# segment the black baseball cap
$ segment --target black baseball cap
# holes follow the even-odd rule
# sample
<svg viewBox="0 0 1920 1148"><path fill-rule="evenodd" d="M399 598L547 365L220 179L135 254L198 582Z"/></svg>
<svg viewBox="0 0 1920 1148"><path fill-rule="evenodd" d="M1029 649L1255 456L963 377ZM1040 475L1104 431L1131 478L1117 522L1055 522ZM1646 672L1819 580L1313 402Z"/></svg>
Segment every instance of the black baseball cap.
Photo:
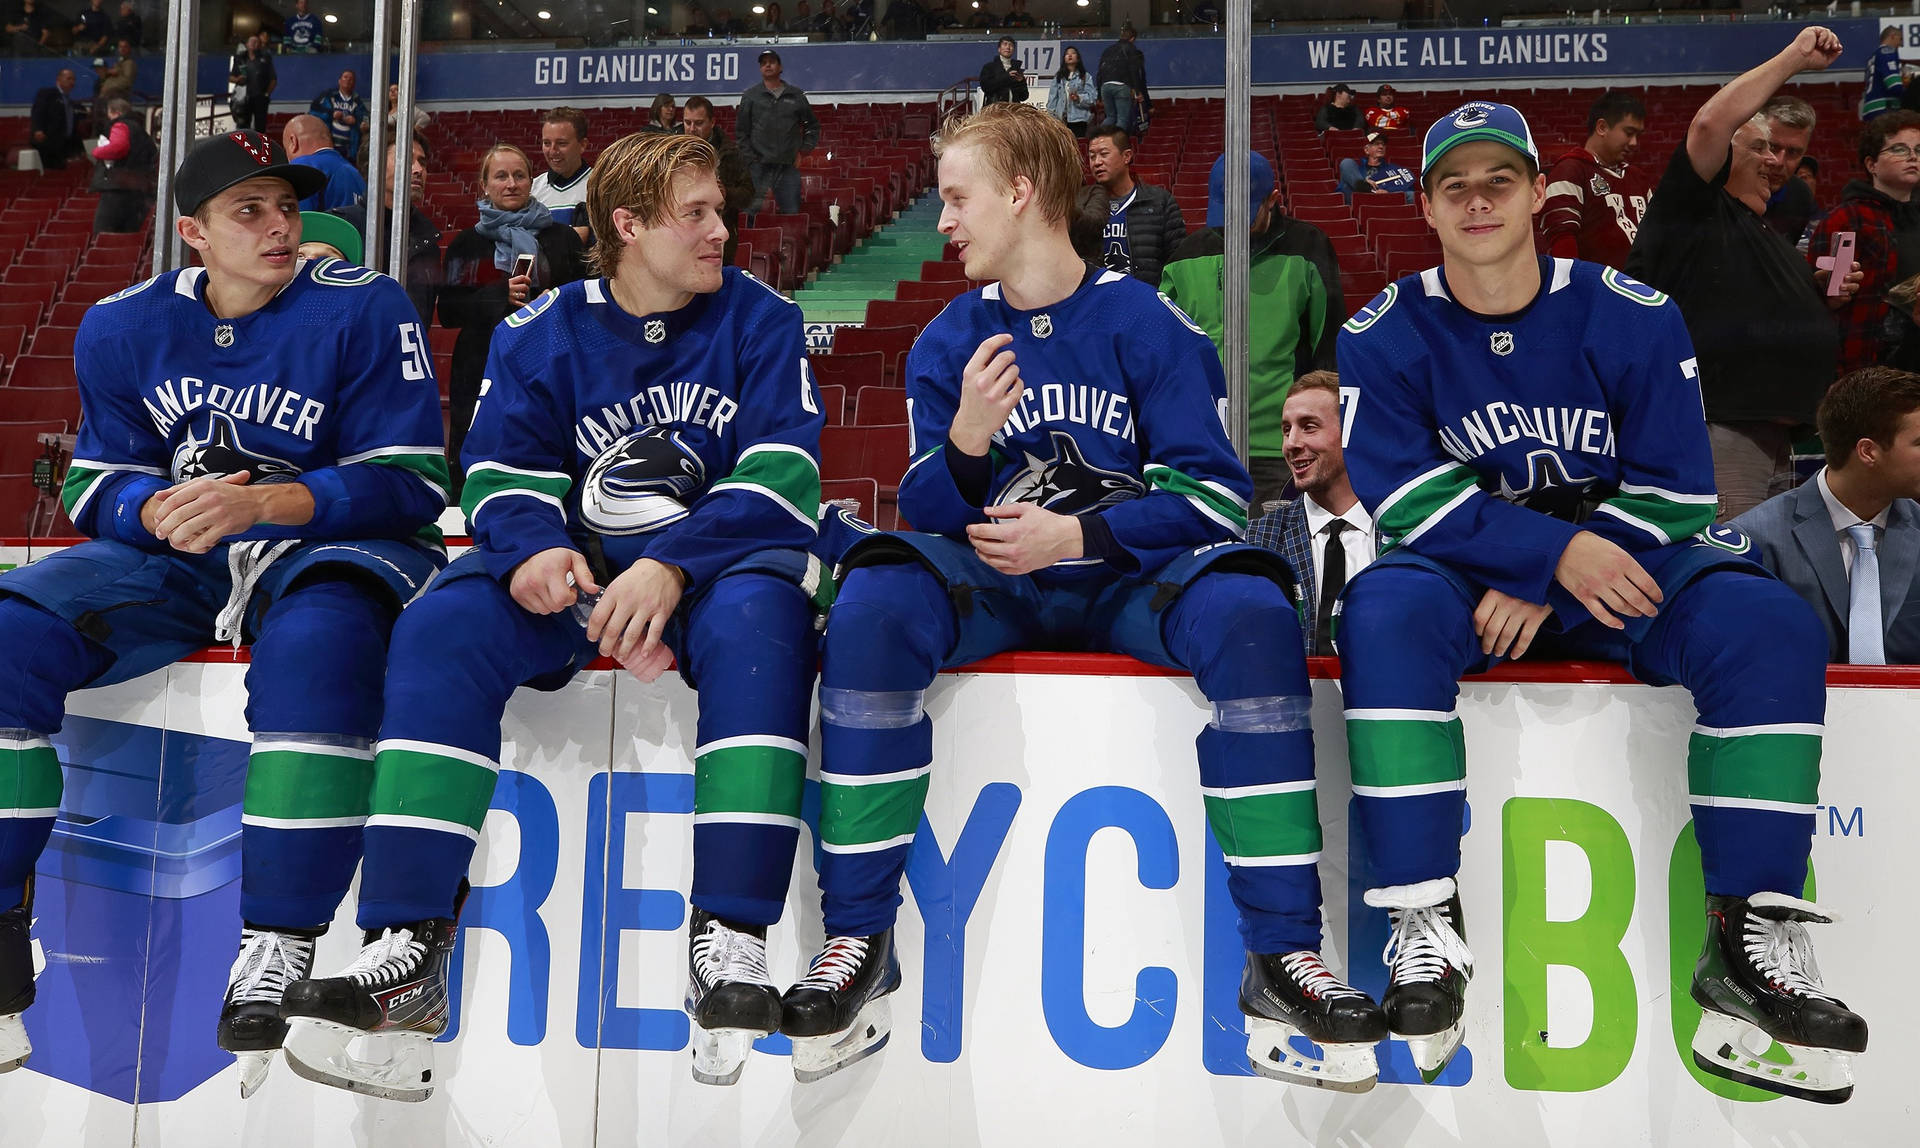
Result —
<svg viewBox="0 0 1920 1148"><path fill-rule="evenodd" d="M1329 92L1338 93L1354 94L1354 89L1343 82L1332 86Z"/></svg>
<svg viewBox="0 0 1920 1148"><path fill-rule="evenodd" d="M316 168L292 163L279 143L256 131L236 131L212 137L195 145L177 171L173 190L176 206L181 215L192 215L212 197L246 180L263 177L281 179L288 183L302 200L325 189L327 177Z"/></svg>
<svg viewBox="0 0 1920 1148"><path fill-rule="evenodd" d="M769 56L777 63L781 63L781 58L777 52L769 48L760 53L756 61L764 63Z"/></svg>

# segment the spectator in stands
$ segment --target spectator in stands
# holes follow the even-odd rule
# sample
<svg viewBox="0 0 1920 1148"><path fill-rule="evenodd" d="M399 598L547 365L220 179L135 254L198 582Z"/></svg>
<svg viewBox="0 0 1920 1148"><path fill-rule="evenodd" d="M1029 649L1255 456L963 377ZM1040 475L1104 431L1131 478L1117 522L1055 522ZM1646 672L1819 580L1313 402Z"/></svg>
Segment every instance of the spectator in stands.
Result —
<svg viewBox="0 0 1920 1148"><path fill-rule="evenodd" d="M1246 541L1280 552L1294 575L1305 651L1309 656L1333 656L1333 614L1346 583L1378 555L1373 520L1354 493L1344 464L1339 376L1333 370L1313 370L1295 381L1280 415L1287 462L1299 497L1280 503L1248 526ZM1255 507L1265 506L1256 494Z"/></svg>
<svg viewBox="0 0 1920 1148"><path fill-rule="evenodd" d="M1405 108L1396 106L1397 96L1395 89L1389 84L1381 84L1376 91L1376 104L1364 113L1365 124L1371 129L1383 132L1396 132L1406 129L1409 114Z"/></svg>
<svg viewBox="0 0 1920 1148"><path fill-rule="evenodd" d="M1581 259L1623 269L1653 191L1653 176L1645 166L1632 163L1645 122L1645 107L1631 92L1607 91L1591 105L1587 118L1588 135L1584 146L1569 151L1554 163L1548 175L1547 198L1538 218L1538 247L1556 257Z"/></svg>
<svg viewBox="0 0 1920 1148"><path fill-rule="evenodd" d="M1008 102L1027 102L1029 95L1027 81L1017 54L1017 43L1011 36L1002 36L998 42L996 55L982 66L978 77L985 104Z"/></svg>
<svg viewBox="0 0 1920 1148"><path fill-rule="evenodd" d="M1267 501L1281 498L1290 476L1281 413L1297 371L1335 365L1335 337L1345 316L1336 255L1325 233L1315 226L1283 215L1273 170L1266 158L1254 152L1248 158L1250 179L1251 283L1248 359L1250 405L1249 470L1255 486L1251 505L1256 516ZM1160 289L1208 333L1224 356L1225 301L1224 276L1226 211L1225 156L1221 156L1211 170L1206 228L1186 237L1167 260Z"/></svg>
<svg viewBox="0 0 1920 1148"><path fill-rule="evenodd" d="M1895 284L1920 272L1920 203L1913 196L1920 183L1920 114L1901 109L1872 118L1862 127L1858 155L1869 178L1848 182L1835 209L1817 226L1810 239L1807 254L1813 261L1831 255L1835 234L1848 231L1855 235L1854 261L1860 266L1862 278L1859 289L1847 303L1833 312L1840 336L1836 376L1884 361L1887 293Z"/></svg>
<svg viewBox="0 0 1920 1148"><path fill-rule="evenodd" d="M539 292L586 278L585 249L574 228L555 221L547 208L532 197L533 176L526 154L511 144L496 144L484 155L480 169L480 223L456 236L446 249L438 312L443 326L459 330L449 382L451 409L448 454L457 493L465 477L458 458L477 402L493 328ZM515 261L524 254L535 257L532 275L513 275Z"/></svg>
<svg viewBox="0 0 1920 1148"><path fill-rule="evenodd" d="M1078 201L1080 226L1074 229L1075 246L1085 258L1158 287L1165 259L1187 234L1179 204L1168 189L1135 181L1131 173L1132 143L1125 131L1108 125L1093 132L1088 143L1088 161L1095 184L1082 188Z"/></svg>
<svg viewBox="0 0 1920 1148"><path fill-rule="evenodd" d="M957 0L941 0L937 6L928 10L926 24L930 31L961 27L964 23L957 9Z"/></svg>
<svg viewBox="0 0 1920 1148"><path fill-rule="evenodd" d="M1828 661L1855 664L1920 664L1920 599L1915 575L1920 573L1920 436L1920 375L1885 367L1871 367L1838 379L1820 403L1817 421L1828 464L1809 483L1779 495L1733 521L1754 541L1753 556L1809 603L1822 620L1829 641Z"/></svg>
<svg viewBox="0 0 1920 1148"><path fill-rule="evenodd" d="M1108 125L1130 134L1135 133L1142 118L1151 108L1143 53L1135 44L1137 33L1131 21L1123 23L1118 40L1103 52L1096 70L1095 81L1099 86Z"/></svg>
<svg viewBox="0 0 1920 1148"><path fill-rule="evenodd" d="M1900 59L1900 52L1904 39L1902 28L1894 24L1882 30L1878 47L1870 57L1865 67L1866 86L1860 101L1861 117L1865 122L1901 107L1904 88Z"/></svg>
<svg viewBox="0 0 1920 1148"><path fill-rule="evenodd" d="M588 133L588 118L578 109L562 106L549 111L543 121L541 134L542 150L547 170L533 181L532 197L545 207L555 221L572 227L583 243L588 242L590 233L584 205L591 168L585 161Z"/></svg>
<svg viewBox="0 0 1920 1148"><path fill-rule="evenodd" d="M1314 125L1317 132L1358 130L1363 124L1359 111L1353 104L1354 90L1344 83L1337 83L1330 89L1328 102L1324 104L1316 111Z"/></svg>
<svg viewBox="0 0 1920 1148"><path fill-rule="evenodd" d="M321 50L324 43L324 29L320 18L310 11L309 0L296 0L294 13L285 19L281 44L282 52L301 54L314 54Z"/></svg>
<svg viewBox="0 0 1920 1148"><path fill-rule="evenodd" d="M404 287L423 323L431 326L442 271L439 228L417 205L424 192L429 147L421 136L411 138L412 162L408 184L409 213ZM392 228L382 228L379 246L365 252L365 265L384 272L388 270L392 239ZM392 176L396 138L389 137L385 148L386 178L382 179L381 210L391 213L393 199ZM368 201L337 210L333 214L352 225L364 242Z"/></svg>
<svg viewBox="0 0 1920 1148"><path fill-rule="evenodd" d="M1026 12L1027 0L1010 0L1010 11L1000 22L1000 27L1011 28L1031 28L1035 26L1035 22L1032 16Z"/></svg>
<svg viewBox="0 0 1920 1148"><path fill-rule="evenodd" d="M1887 292L1889 306L1883 337L1885 350L1883 364L1900 370L1920 373L1920 274L1904 280Z"/></svg>
<svg viewBox="0 0 1920 1148"><path fill-rule="evenodd" d="M1338 169L1339 189L1344 199L1350 204L1356 193L1364 192L1370 195L1400 195L1409 205L1413 202L1417 181L1412 172L1404 166L1387 162L1387 134L1377 131L1369 131L1364 138L1362 158L1342 158Z"/></svg>
<svg viewBox="0 0 1920 1148"><path fill-rule="evenodd" d="M1818 401L1832 380L1839 342L1818 277L1794 248L1771 229L1753 225L1767 203L1768 166L1777 162L1769 145L1769 121L1760 109L1780 85L1796 74L1827 68L1841 51L1838 38L1825 28L1808 27L1782 52L1723 87L1701 107L1664 172L1625 268L1631 276L1668 293L1680 307L1692 340L1714 459L1720 521L1735 517L1793 484L1790 451L1795 426L1811 423ZM1860 278L1848 274L1846 296Z"/></svg>
<svg viewBox="0 0 1920 1148"><path fill-rule="evenodd" d="M235 85L231 95L231 107L236 128L265 133L272 93L277 87L277 70L262 33L248 37L242 50L234 56L230 67L229 82Z"/></svg>
<svg viewBox="0 0 1920 1148"><path fill-rule="evenodd" d="M104 52L113 37L112 19L104 9L104 0L89 0L89 7L78 15L72 28L74 52L88 54Z"/></svg>
<svg viewBox="0 0 1920 1148"><path fill-rule="evenodd" d="M58 17L42 9L35 0L20 0L20 10L5 24L5 30L12 39L14 55L42 55L52 52L50 40L53 31L59 22Z"/></svg>
<svg viewBox="0 0 1920 1148"><path fill-rule="evenodd" d="M651 104L649 120L642 131L660 134L678 134L684 130L677 122L678 110L674 97L667 93L659 93Z"/></svg>
<svg viewBox="0 0 1920 1148"><path fill-rule="evenodd" d="M713 22L703 7L695 5L689 8L686 22L683 28L683 35L691 37L711 37L715 31Z"/></svg>
<svg viewBox="0 0 1920 1148"><path fill-rule="evenodd" d="M803 90L784 82L781 59L777 52L768 48L758 58L763 82L744 92L736 116L736 138L743 157L748 162L755 189L751 211L756 215L770 190L781 214L798 213L801 201L801 180L796 166L797 154L812 152L819 138L820 124Z"/></svg>
<svg viewBox="0 0 1920 1148"><path fill-rule="evenodd" d="M113 26L113 33L116 41L123 41L137 49L143 42L143 22L132 0L124 0L119 9L118 15Z"/></svg>
<svg viewBox="0 0 1920 1148"><path fill-rule="evenodd" d="M687 101L683 120L685 132L708 141L720 155L716 174L725 198L723 212L726 218L729 235L723 254L725 264L732 265L736 249L740 213L748 208L753 200L754 188L751 176L738 148L717 124L712 103L705 96L694 96Z"/></svg>
<svg viewBox="0 0 1920 1148"><path fill-rule="evenodd" d="M367 190L365 180L351 162L333 147L333 137L323 122L311 115L302 114L291 117L283 129L282 145L293 163L315 168L325 174L327 182L321 191L301 201L302 210L331 211L365 201Z"/></svg>
<svg viewBox="0 0 1920 1148"><path fill-rule="evenodd" d="M1817 118L1813 106L1796 96L1775 95L1764 109L1773 161L1767 168L1768 198L1764 220L1790 243L1797 244L1804 238L1817 208L1812 196L1790 178L1809 148Z"/></svg>
<svg viewBox="0 0 1920 1148"><path fill-rule="evenodd" d="M395 128L399 102L399 85L391 82L387 90L384 115L389 139L391 139ZM416 104L412 116L413 132L417 134L431 124L433 118ZM357 158L364 167L367 142L363 140L363 149Z"/></svg>
<svg viewBox="0 0 1920 1148"><path fill-rule="evenodd" d="M349 223L336 215L322 212L302 211L301 241L296 252L301 259L317 259L326 258L341 259L356 265L362 265L364 254L361 233Z"/></svg>
<svg viewBox="0 0 1920 1148"><path fill-rule="evenodd" d="M138 72L138 63L134 55L134 43L122 38L118 43L116 59L98 83L96 89L96 102L103 102L116 96L123 96L131 100ZM99 75L97 64L95 73Z"/></svg>
<svg viewBox="0 0 1920 1148"><path fill-rule="evenodd" d="M998 26L998 18L993 12L989 3L984 0L975 0L973 13L968 21L968 26L975 29L988 29Z"/></svg>
<svg viewBox="0 0 1920 1148"><path fill-rule="evenodd" d="M76 122L80 109L70 96L77 78L71 68L63 68L57 73L54 84L39 90L34 97L29 120L32 141L44 170L64 169L70 156L77 147Z"/></svg>
<svg viewBox="0 0 1920 1148"><path fill-rule="evenodd" d="M157 146L126 96L114 96L105 103L106 141L92 150L94 165L91 188L100 194L94 220L94 233L136 233L142 230L154 197L159 157Z"/></svg>
<svg viewBox="0 0 1920 1148"><path fill-rule="evenodd" d="M357 94L357 74L350 69L342 72L335 89L324 92L314 99L310 107L311 114L320 118L330 129L336 150L343 156L357 155L361 133L369 114L366 101Z"/></svg>
<svg viewBox="0 0 1920 1148"><path fill-rule="evenodd" d="M787 24L782 6L778 3L771 3L766 5L757 30L760 34L772 35L782 32Z"/></svg>
<svg viewBox="0 0 1920 1148"><path fill-rule="evenodd" d="M1063 49L1063 59L1050 87L1047 104L1049 112L1064 122L1077 138L1085 138L1094 108L1098 106L1097 90L1085 68L1079 47L1068 45Z"/></svg>
<svg viewBox="0 0 1920 1148"><path fill-rule="evenodd" d="M822 17L816 16L812 11L809 0L798 0L795 14L785 27L787 33L809 35L821 29Z"/></svg>

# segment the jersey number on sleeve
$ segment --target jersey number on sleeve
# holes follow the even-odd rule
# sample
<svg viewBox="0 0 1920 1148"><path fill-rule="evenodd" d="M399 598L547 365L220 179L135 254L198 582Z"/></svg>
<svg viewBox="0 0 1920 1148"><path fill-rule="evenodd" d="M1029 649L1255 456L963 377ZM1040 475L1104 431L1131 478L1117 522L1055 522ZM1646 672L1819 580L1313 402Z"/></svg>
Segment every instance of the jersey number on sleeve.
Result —
<svg viewBox="0 0 1920 1148"><path fill-rule="evenodd" d="M419 381L433 378L428 340L420 323L402 324L399 329L402 357L401 365L404 378L408 381Z"/></svg>
<svg viewBox="0 0 1920 1148"><path fill-rule="evenodd" d="M815 400L809 360L803 355L801 361L801 403L804 411L809 414L819 414L819 406Z"/></svg>

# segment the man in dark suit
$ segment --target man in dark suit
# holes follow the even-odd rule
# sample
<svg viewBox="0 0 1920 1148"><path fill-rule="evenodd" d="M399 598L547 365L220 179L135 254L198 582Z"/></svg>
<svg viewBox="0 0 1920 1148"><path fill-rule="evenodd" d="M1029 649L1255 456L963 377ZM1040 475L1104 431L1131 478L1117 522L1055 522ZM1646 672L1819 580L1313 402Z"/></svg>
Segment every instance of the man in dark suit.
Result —
<svg viewBox="0 0 1920 1148"><path fill-rule="evenodd" d="M1869 367L1844 376L1829 389L1816 414L1828 464L1811 482L1772 498L1731 521L1752 539L1754 557L1808 601L1822 618L1829 640L1829 661L1856 664L1920 664L1920 598L1916 598L1916 575L1920 568L1920 420L1920 375L1883 367Z"/></svg>
<svg viewBox="0 0 1920 1148"><path fill-rule="evenodd" d="M1282 420L1284 452L1299 498L1270 505L1277 507L1249 525L1246 541L1279 551L1294 575L1307 655L1333 656L1333 612L1345 583L1376 557L1377 547L1372 520L1353 492L1344 463L1338 374L1317 369L1297 377L1284 404Z"/></svg>
<svg viewBox="0 0 1920 1148"><path fill-rule="evenodd" d="M75 126L79 108L70 97L76 78L73 70L63 68L58 73L54 85L39 90L35 97L30 114L31 139L40 156L43 169L51 170L64 168L76 142Z"/></svg>

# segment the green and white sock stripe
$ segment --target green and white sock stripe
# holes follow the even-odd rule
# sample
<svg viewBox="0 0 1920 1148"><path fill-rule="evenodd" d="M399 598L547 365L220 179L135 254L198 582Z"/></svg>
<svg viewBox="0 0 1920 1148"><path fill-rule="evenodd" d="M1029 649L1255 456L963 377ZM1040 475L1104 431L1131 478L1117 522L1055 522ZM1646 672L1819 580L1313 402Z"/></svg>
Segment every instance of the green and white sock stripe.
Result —
<svg viewBox="0 0 1920 1148"><path fill-rule="evenodd" d="M531 497L548 504L565 515L564 499L572 484L571 478L565 473L517 469L495 461L483 461L469 468L462 492L462 508L468 520L472 522L486 503L495 498L510 496Z"/></svg>
<svg viewBox="0 0 1920 1148"><path fill-rule="evenodd" d="M1378 527L1396 546L1409 544L1467 500L1477 490L1478 475L1470 468L1458 462L1449 462L1416 476L1391 493L1381 504L1375 516Z"/></svg>
<svg viewBox="0 0 1920 1148"><path fill-rule="evenodd" d="M1596 509L1644 532L1661 544L1666 545L1686 538L1712 523L1719 499L1713 494L1684 494L1650 486L1622 483L1618 494L1603 503Z"/></svg>
<svg viewBox="0 0 1920 1148"><path fill-rule="evenodd" d="M1697 805L1760 810L1813 815L1817 805L1823 726L1797 723L1721 728L1696 725L1690 735L1688 760L1689 802Z"/></svg>
<svg viewBox="0 0 1920 1148"><path fill-rule="evenodd" d="M375 772L366 826L416 828L451 833L476 841L489 807L499 767L497 762L462 748L394 738L376 745Z"/></svg>
<svg viewBox="0 0 1920 1148"><path fill-rule="evenodd" d="M60 496L70 518L80 515L105 478L116 473L138 473L167 478L169 473L162 468L128 464L118 464L75 458L70 461Z"/></svg>
<svg viewBox="0 0 1920 1148"><path fill-rule="evenodd" d="M1306 780L1239 787L1202 787L1203 800L1211 830L1229 865L1247 867L1310 865L1319 861L1322 840L1313 778Z"/></svg>
<svg viewBox="0 0 1920 1148"><path fill-rule="evenodd" d="M249 757L242 816L243 824L279 829L317 829L358 826L366 822L374 776L373 749L283 739L255 741Z"/></svg>
<svg viewBox="0 0 1920 1148"><path fill-rule="evenodd" d="M744 735L713 741L695 748L695 825L716 823L759 824L800 827L806 763L806 743L773 735Z"/></svg>
<svg viewBox="0 0 1920 1148"><path fill-rule="evenodd" d="M363 463L389 466L406 471L421 481L437 494L443 503L448 500L450 487L450 473L443 449L436 447L414 446L392 446L359 453L338 459L336 464L342 466Z"/></svg>
<svg viewBox="0 0 1920 1148"><path fill-rule="evenodd" d="M1233 531L1237 535L1243 535L1247 522L1247 502L1230 489L1216 482L1196 478L1162 464L1150 463L1143 469L1143 478L1148 483L1185 498L1206 517Z"/></svg>
<svg viewBox="0 0 1920 1148"><path fill-rule="evenodd" d="M911 843L918 829L930 782L931 764L924 764L885 774L859 775L822 772L821 843L826 852L848 854L876 852Z"/></svg>
<svg viewBox="0 0 1920 1148"><path fill-rule="evenodd" d="M1379 798L1417 797L1466 789L1463 727L1455 712L1406 709L1349 709L1344 712L1355 795Z"/></svg>
<svg viewBox="0 0 1920 1148"><path fill-rule="evenodd" d="M732 489L752 492L764 496L811 528L817 530L817 518L814 512L820 502L820 483L818 463L802 448L781 443L758 443L742 451L731 473L714 484L713 490Z"/></svg>
<svg viewBox="0 0 1920 1148"><path fill-rule="evenodd" d="M0 732L0 819L50 818L56 816L62 793L63 778L56 752L48 738L23 731L11 730Z"/></svg>

